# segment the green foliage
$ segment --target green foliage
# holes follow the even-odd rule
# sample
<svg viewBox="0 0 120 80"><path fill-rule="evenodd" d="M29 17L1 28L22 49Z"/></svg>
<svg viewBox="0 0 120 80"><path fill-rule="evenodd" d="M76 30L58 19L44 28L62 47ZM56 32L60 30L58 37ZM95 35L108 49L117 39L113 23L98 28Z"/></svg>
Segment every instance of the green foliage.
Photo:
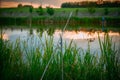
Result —
<svg viewBox="0 0 120 80"><path fill-rule="evenodd" d="M65 2L61 4L61 8L78 8L89 7L91 5L94 7L104 8L105 7L120 7L120 1L119 1L115 0L117 1L113 0L113 2L108 1L104 1L102 4L98 4L98 3L94 1L94 2L91 0L83 0L85 1L75 2ZM98 0L96 0L96 1L97 1Z"/></svg>
<svg viewBox="0 0 120 80"><path fill-rule="evenodd" d="M30 6L29 8L29 12L32 13L33 11L33 7Z"/></svg>
<svg viewBox="0 0 120 80"><path fill-rule="evenodd" d="M89 6L88 11L90 14L94 14L96 11L97 10L93 7L90 7Z"/></svg>
<svg viewBox="0 0 120 80"><path fill-rule="evenodd" d="M107 33L106 33L104 37L104 41L102 42L100 39L100 37L98 37L101 51L100 62L101 66L104 66L104 70L106 71L106 78L110 80L116 79L114 80L116 80L120 79L119 73L120 75L120 69L119 58L116 56L118 55L115 49L115 45L113 45L112 44L112 40ZM114 48L112 47L114 46ZM111 74L112 73L114 74Z"/></svg>
<svg viewBox="0 0 120 80"><path fill-rule="evenodd" d="M54 9L50 7L47 7L47 13L52 16L53 14L54 16Z"/></svg>
<svg viewBox="0 0 120 80"><path fill-rule="evenodd" d="M75 12L76 17L77 16L79 11L79 9L76 9Z"/></svg>
<svg viewBox="0 0 120 80"><path fill-rule="evenodd" d="M52 55L52 58L49 66L48 67L44 77L43 76L43 80L61 80L61 50L59 46L55 46L54 44L53 37L45 37L45 41L44 43L41 39L41 37L39 37L40 41L40 43L38 47L31 46L31 50L30 48L29 50L30 46L27 44L31 44L35 42L31 41L31 43L26 41L20 42L20 39L17 39L15 43L15 44L7 42L3 41L5 40L0 39L0 71L0 79L3 80L27 80L40 80L44 70ZM119 73L120 75L120 64L118 60L116 53L115 49L112 48L112 44L111 39L110 39L108 34L105 34L104 41L101 40L98 36L101 53L99 57L97 54L90 53L90 47L88 44L88 50L84 52L83 51L83 50L79 48L78 49L76 45L73 46L72 40L69 44L69 45L64 44L63 46L64 48L63 52L64 68L64 79L67 80L111 80L116 79L114 80L119 80L120 78ZM22 47L21 45L22 43Z"/></svg>
<svg viewBox="0 0 120 80"><path fill-rule="evenodd" d="M43 10L42 6L40 6L37 11L37 12L39 15L43 15L44 14L44 10Z"/></svg>
<svg viewBox="0 0 120 80"><path fill-rule="evenodd" d="M104 8L104 15L108 15L109 13L109 12L108 8Z"/></svg>
<svg viewBox="0 0 120 80"><path fill-rule="evenodd" d="M22 6L22 4L18 4L18 8L21 8Z"/></svg>
<svg viewBox="0 0 120 80"><path fill-rule="evenodd" d="M49 27L47 32L49 36L52 36L54 34L55 30L56 29L50 28Z"/></svg>
<svg viewBox="0 0 120 80"><path fill-rule="evenodd" d="M34 28L36 24L36 28L37 27L44 24L49 24L55 26L53 25L59 26L57 25L62 25L61 27L62 29L64 24L65 24L68 17L60 17L62 16L58 17L53 17L49 18L48 16L41 16L39 17L33 17L32 20L32 25L34 25ZM94 27L94 28L99 26L100 27L101 27L100 23L101 19L101 17L97 17L93 18L89 17L81 17L81 18L73 16L72 18L71 16L70 23L70 24L68 25L73 26L76 28L77 27L76 25L87 27L90 26ZM16 20L16 25L23 25L27 27L29 23L29 19L28 21L29 18L25 17L15 17L17 18L11 17L0 17L0 25L14 25L15 23L15 18ZM106 17L107 23L108 28L114 27L119 29L119 25L120 17ZM53 23L55 24L50 24ZM47 21L49 22L46 22Z"/></svg>

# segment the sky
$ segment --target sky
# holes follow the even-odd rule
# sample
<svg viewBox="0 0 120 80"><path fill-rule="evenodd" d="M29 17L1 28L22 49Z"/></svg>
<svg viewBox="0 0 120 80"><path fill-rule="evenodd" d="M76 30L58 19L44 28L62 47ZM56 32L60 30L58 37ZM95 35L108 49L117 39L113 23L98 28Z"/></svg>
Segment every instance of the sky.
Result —
<svg viewBox="0 0 120 80"><path fill-rule="evenodd" d="M85 1L98 1L96 0L0 0L0 7L18 7L16 6L20 3L23 5L30 5L31 3L34 7L38 7L42 2L43 7L49 6L57 8L59 8L62 3L65 2L73 2L78 1L76 2ZM113 0L108 0L111 1L115 1ZM120 0L119 0L119 1L120 1Z"/></svg>

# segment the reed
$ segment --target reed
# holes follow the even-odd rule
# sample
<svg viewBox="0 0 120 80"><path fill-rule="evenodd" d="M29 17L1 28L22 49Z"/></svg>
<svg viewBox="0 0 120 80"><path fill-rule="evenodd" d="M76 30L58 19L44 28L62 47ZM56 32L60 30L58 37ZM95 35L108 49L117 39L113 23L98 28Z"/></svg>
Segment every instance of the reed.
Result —
<svg viewBox="0 0 120 80"><path fill-rule="evenodd" d="M50 37L45 36L45 41L42 41L41 37L39 37L40 42L38 43L39 45L37 48L36 45L33 44L35 43L32 39L29 43L29 39L28 41L22 41L21 43L20 39L16 40L15 44L8 41L4 41L1 37L0 42L0 79L3 80L37 80L41 79L41 78L46 66L50 59L51 58L50 64L49 65L46 70L46 72L44 75L43 80L61 80L61 67L62 69L61 61L61 57L60 59L61 54L61 50L60 45L58 45L54 44L54 41L52 36ZM114 46L112 45L114 45L108 34L105 34L104 41L102 41L98 34L100 48L101 50L100 56L99 57L97 53L95 54L91 53L89 44L88 46L88 50L87 51L83 51L82 49L77 47L72 41L71 41L68 46L66 43L64 43L63 48L63 56L64 64L63 62L64 76L64 80L114 80L112 79L119 80L120 78L120 65L119 61L117 57L117 53ZM32 44L31 46L28 44ZM31 39L33 38L28 38ZM53 56L52 58L50 57Z"/></svg>

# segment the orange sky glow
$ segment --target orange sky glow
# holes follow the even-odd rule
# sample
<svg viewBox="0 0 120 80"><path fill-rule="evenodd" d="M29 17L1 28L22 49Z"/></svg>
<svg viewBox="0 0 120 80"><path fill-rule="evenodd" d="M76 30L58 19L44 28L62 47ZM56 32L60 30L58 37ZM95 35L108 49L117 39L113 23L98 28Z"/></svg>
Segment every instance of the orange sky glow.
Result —
<svg viewBox="0 0 120 80"><path fill-rule="evenodd" d="M0 8L6 8L13 7L17 7L20 2L22 5L31 5L31 1L34 8L35 8L39 7L40 3L41 1L43 6L43 7L50 6L56 8L60 8L60 5L64 2L73 2L78 1L76 2L85 1L99 1L97 0L25 0L27 1L21 0L0 0ZM108 1L118 1L120 0L106 0ZM103 0L105 1L107 1L105 0Z"/></svg>
<svg viewBox="0 0 120 80"><path fill-rule="evenodd" d="M2 2L0 6L2 8L17 7L19 5L17 4L27 5L31 5L31 3L27 2ZM32 3L32 6L35 8L37 8L41 5L38 3ZM50 5L50 6L56 8L61 8L58 6ZM44 4L43 7L45 8L47 6L49 6L49 5L50 4Z"/></svg>

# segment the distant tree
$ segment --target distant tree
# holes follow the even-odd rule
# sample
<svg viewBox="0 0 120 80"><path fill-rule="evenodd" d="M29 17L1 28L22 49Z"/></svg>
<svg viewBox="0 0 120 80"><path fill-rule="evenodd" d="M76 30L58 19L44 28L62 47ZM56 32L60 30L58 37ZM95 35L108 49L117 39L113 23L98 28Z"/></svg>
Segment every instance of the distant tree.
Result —
<svg viewBox="0 0 120 80"><path fill-rule="evenodd" d="M89 1L90 2L86 1L81 1L83 2L66 2L61 4L61 8L76 8L85 7L89 7L91 5L95 7L120 7L120 1L112 1L114 2L107 1L103 1L103 3L101 4L97 4L97 2Z"/></svg>
<svg viewBox="0 0 120 80"><path fill-rule="evenodd" d="M47 13L52 16L53 14L54 16L54 9L50 7L47 7Z"/></svg>
<svg viewBox="0 0 120 80"><path fill-rule="evenodd" d="M22 4L18 4L18 8L22 7Z"/></svg>
<svg viewBox="0 0 120 80"><path fill-rule="evenodd" d="M33 6L31 5L25 5L22 7L26 7L31 8L29 7L33 8Z"/></svg>
<svg viewBox="0 0 120 80"><path fill-rule="evenodd" d="M109 11L108 8L104 8L104 15L108 15Z"/></svg>
<svg viewBox="0 0 120 80"><path fill-rule="evenodd" d="M96 11L94 7L88 7L88 11L90 14L94 14L95 12Z"/></svg>
<svg viewBox="0 0 120 80"><path fill-rule="evenodd" d="M29 12L32 13L33 11L33 7L31 5L29 8Z"/></svg>
<svg viewBox="0 0 120 80"><path fill-rule="evenodd" d="M43 15L44 13L42 6L39 6L38 11L37 9L37 13L40 15Z"/></svg>
<svg viewBox="0 0 120 80"><path fill-rule="evenodd" d="M76 9L75 12L76 17L77 16L79 11L79 9Z"/></svg>

